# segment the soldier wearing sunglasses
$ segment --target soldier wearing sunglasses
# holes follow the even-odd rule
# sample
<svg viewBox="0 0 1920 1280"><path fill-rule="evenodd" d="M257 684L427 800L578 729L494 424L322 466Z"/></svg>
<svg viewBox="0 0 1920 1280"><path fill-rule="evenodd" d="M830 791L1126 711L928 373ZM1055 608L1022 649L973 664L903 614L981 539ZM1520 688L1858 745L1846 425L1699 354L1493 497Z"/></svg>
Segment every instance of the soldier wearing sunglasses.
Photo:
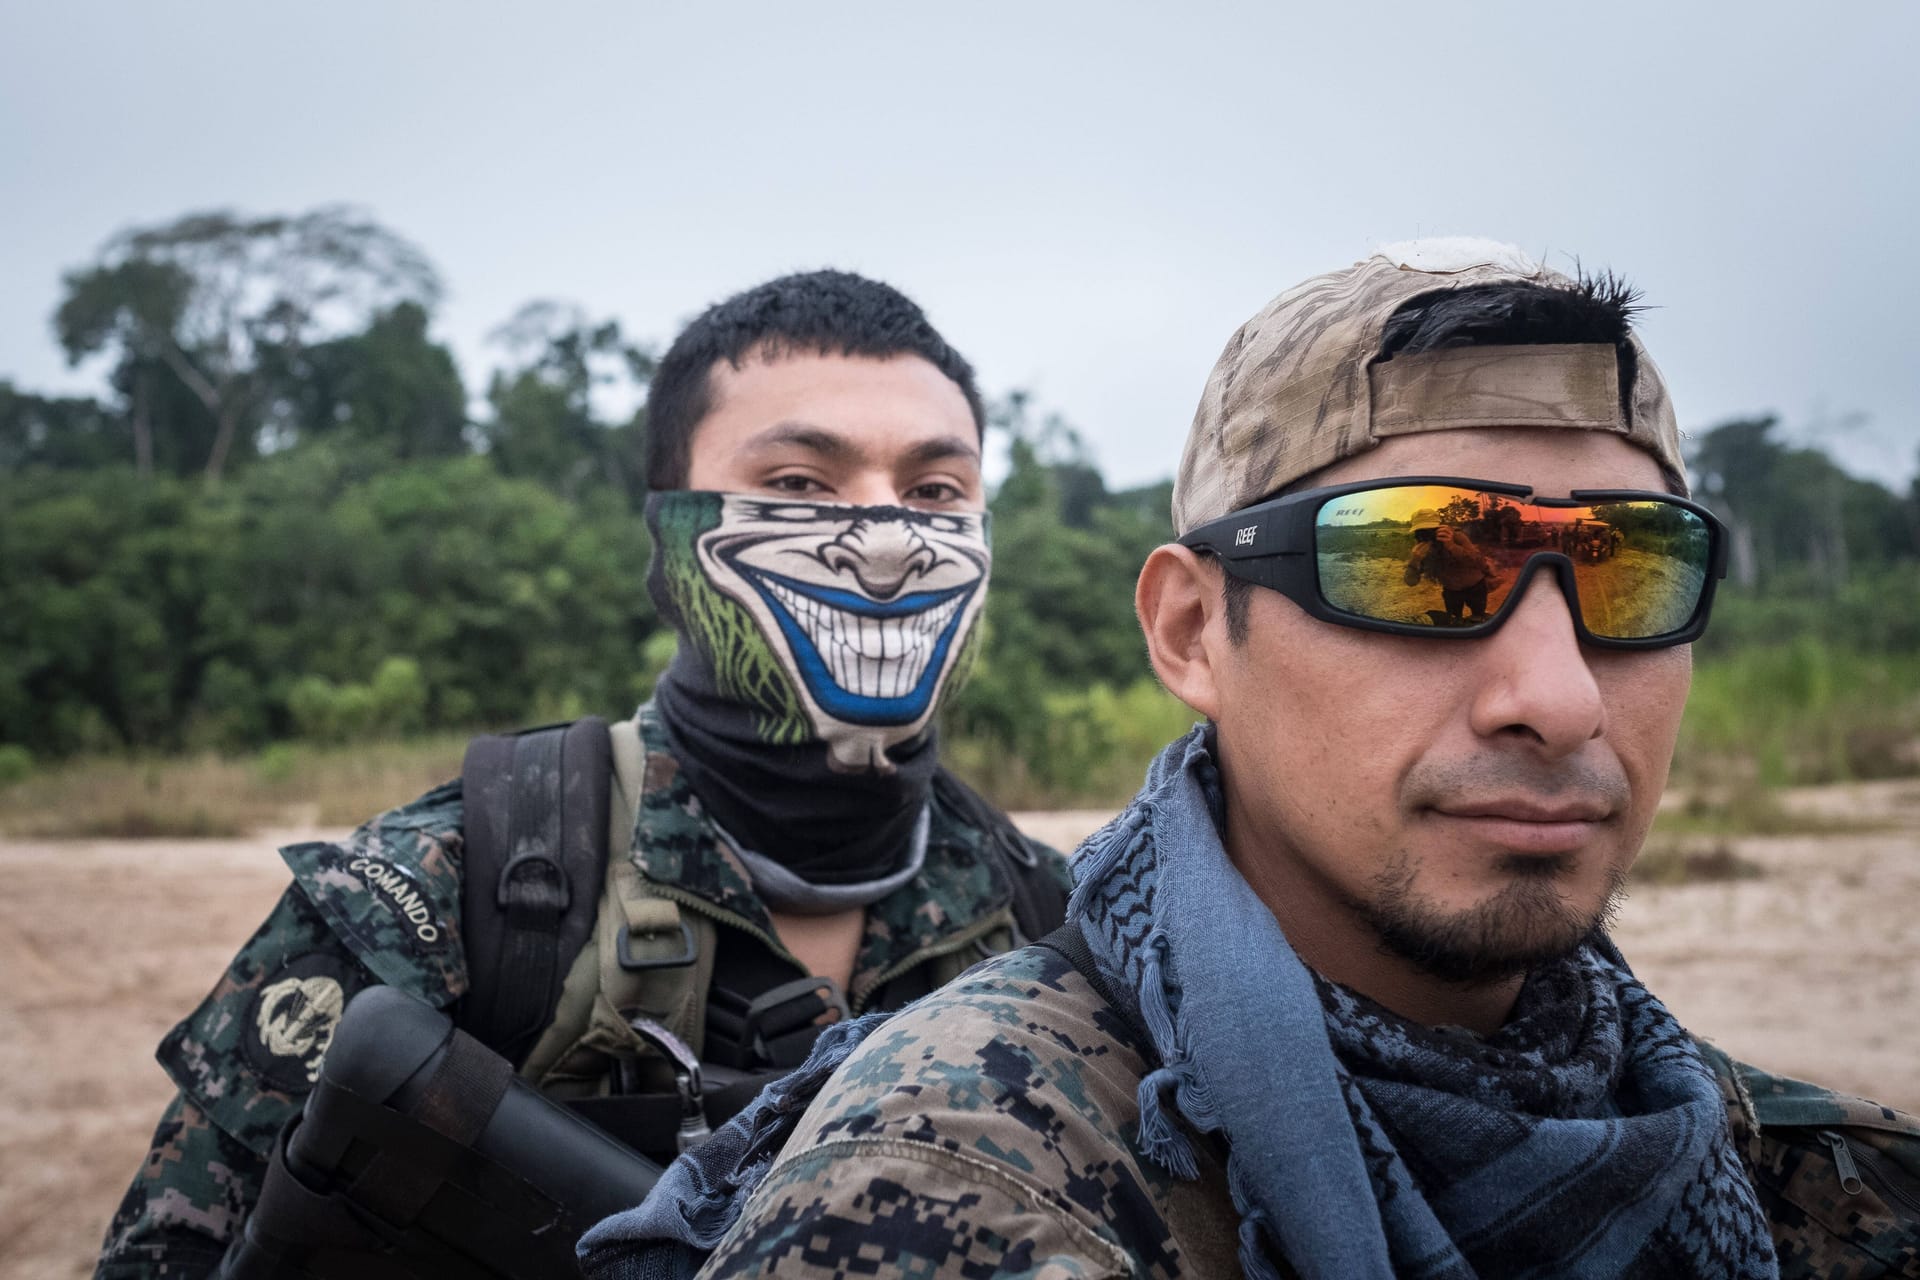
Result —
<svg viewBox="0 0 1920 1280"><path fill-rule="evenodd" d="M1286 291L1233 335L1209 379L1175 479L1176 542L1155 550L1138 579L1136 602L1155 672L1204 721L1155 758L1136 802L1080 849L1067 926L1040 944L987 962L892 1020L836 1033L797 1077L806 1087L763 1102L636 1212L608 1221L584 1242L596 1276L638 1275L647 1239L713 1251L701 1275L1358 1277L1920 1275L1920 1120L1733 1062L1680 1027L1609 940L1605 927L1664 789L1690 677L1689 644L1706 628L1727 545L1714 515L1690 500L1666 384L1633 330L1633 294L1610 278L1569 280L1506 246L1459 240L1404 244ZM1439 585L1408 569L1419 531L1447 527L1486 564Z"/></svg>

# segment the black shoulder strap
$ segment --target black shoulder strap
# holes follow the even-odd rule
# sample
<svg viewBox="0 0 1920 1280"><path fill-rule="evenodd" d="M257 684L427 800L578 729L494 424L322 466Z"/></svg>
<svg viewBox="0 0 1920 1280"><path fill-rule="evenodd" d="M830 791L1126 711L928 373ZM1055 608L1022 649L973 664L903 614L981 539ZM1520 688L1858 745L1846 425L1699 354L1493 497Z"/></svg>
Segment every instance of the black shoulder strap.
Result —
<svg viewBox="0 0 1920 1280"><path fill-rule="evenodd" d="M518 1066L550 1020L564 977L593 928L606 867L612 760L606 721L591 717L514 734L476 737L468 746L462 773L465 847L462 892L462 928L469 983L459 1017L462 1028Z"/></svg>
<svg viewBox="0 0 1920 1280"><path fill-rule="evenodd" d="M1064 921L1067 892L1041 860L1042 847L1024 835L1008 818L943 766L933 776L934 795L968 824L982 832L987 855L998 862L1012 886L1014 916L1021 943L1039 939L1056 930Z"/></svg>
<svg viewBox="0 0 1920 1280"><path fill-rule="evenodd" d="M1053 950L1067 959L1089 984L1100 998L1111 1006L1115 1004L1105 978L1090 950L1079 923L1069 921L1037 940L1037 945Z"/></svg>
<svg viewBox="0 0 1920 1280"><path fill-rule="evenodd" d="M1129 1028L1140 1045L1142 1053L1150 1059L1156 1057L1151 1037L1144 1026L1138 1023L1126 1006L1116 1001L1105 976L1092 954L1083 932L1077 922L1069 921L1037 940L1036 945L1050 949L1064 957L1089 984L1095 993Z"/></svg>

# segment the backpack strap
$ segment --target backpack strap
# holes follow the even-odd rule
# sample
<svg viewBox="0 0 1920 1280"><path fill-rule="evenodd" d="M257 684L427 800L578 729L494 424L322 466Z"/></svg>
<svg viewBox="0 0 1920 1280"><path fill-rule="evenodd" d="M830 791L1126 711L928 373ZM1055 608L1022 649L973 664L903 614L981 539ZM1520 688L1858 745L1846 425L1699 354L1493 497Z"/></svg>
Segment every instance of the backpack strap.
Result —
<svg viewBox="0 0 1920 1280"><path fill-rule="evenodd" d="M1157 1063L1158 1055L1149 1032L1137 1019L1127 1006L1115 1000L1107 979L1094 957L1078 922L1068 920L1033 944L1054 951L1065 958L1088 983L1095 993L1128 1028L1138 1043L1140 1051L1150 1067Z"/></svg>
<svg viewBox="0 0 1920 1280"><path fill-rule="evenodd" d="M984 855L999 866L1011 886L1016 946L1046 937L1062 925L1068 892L1051 872L1042 856L1044 848L1020 832L1005 814L990 804L943 766L933 774L934 797L982 835Z"/></svg>
<svg viewBox="0 0 1920 1280"><path fill-rule="evenodd" d="M574 960L545 1030L520 1066L520 1074L553 1095L573 1099L603 1092L611 1060L638 1055L654 1060L660 1056L632 1026L636 1016L657 1024L688 1045L702 1043L706 999L714 968L715 924L653 890L629 855L645 786L646 751L635 723L629 719L610 726L611 764L608 845L618 855L608 857L598 890L597 917L591 937ZM661 1077L652 1084L671 1095L675 1083L662 1064Z"/></svg>
<svg viewBox="0 0 1920 1280"><path fill-rule="evenodd" d="M470 988L460 1011L461 1026L513 1063L521 1063L549 1020L570 966L593 930L607 855L611 752L607 723L596 716L515 734L481 736L470 742L462 772L465 848L461 911Z"/></svg>

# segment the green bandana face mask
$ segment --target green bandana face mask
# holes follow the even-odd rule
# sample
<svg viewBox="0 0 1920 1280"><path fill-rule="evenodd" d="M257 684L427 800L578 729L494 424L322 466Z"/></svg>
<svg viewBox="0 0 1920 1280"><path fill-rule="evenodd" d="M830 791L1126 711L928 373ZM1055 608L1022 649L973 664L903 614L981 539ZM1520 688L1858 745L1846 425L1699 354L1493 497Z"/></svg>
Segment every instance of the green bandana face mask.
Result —
<svg viewBox="0 0 1920 1280"><path fill-rule="evenodd" d="M757 737L772 746L824 742L830 768L840 773L893 773L887 751L924 733L944 693L964 671L988 579L990 556L985 513L935 513L900 507L863 507L694 491L651 494L646 515L657 545L649 586L657 605L710 667L714 694L751 712Z"/></svg>

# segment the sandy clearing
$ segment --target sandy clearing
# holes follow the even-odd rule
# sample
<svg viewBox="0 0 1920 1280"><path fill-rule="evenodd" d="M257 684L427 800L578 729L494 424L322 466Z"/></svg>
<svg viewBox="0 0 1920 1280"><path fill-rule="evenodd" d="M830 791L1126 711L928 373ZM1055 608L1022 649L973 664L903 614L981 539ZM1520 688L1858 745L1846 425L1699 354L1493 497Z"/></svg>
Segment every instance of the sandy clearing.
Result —
<svg viewBox="0 0 1920 1280"><path fill-rule="evenodd" d="M314 834L288 832L237 841L0 841L0 871L9 889L0 902L0 1278L87 1276L104 1226L140 1158L171 1088L150 1056L161 1035L208 991L233 952L266 914L287 880L273 847ZM1899 824L1887 832L1840 837L1743 840L1739 852L1767 870L1760 880L1636 890L1624 907L1615 934L1639 972L1688 1025L1746 1060L1920 1111L1920 784L1908 782L1797 793L1793 807ZM1030 833L1069 849L1110 815L1087 811L1017 815Z"/></svg>

